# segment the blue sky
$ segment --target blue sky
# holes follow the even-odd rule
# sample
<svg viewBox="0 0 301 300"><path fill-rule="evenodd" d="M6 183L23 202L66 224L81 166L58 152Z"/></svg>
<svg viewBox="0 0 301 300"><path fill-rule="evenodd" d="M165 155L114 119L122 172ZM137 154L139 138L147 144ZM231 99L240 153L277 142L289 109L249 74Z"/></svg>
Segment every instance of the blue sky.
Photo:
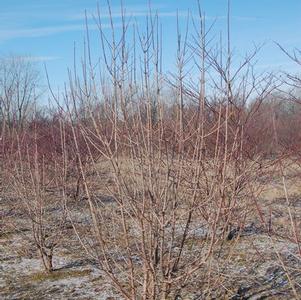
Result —
<svg viewBox="0 0 301 300"><path fill-rule="evenodd" d="M96 11L97 0L0 0L1 7L0 14L0 55L14 54L28 56L42 66L46 63L50 78L54 85L61 85L67 77L67 67L72 67L74 41L79 49L82 47L84 34L84 14L85 8L89 16ZM266 44L259 54L257 68L262 70L282 68L291 71L297 71L296 66L292 64L273 42L277 41L287 49L301 48L301 37L299 28L301 28L301 0L232 0L231 11L232 45L235 49L235 53L239 56L251 49L253 44ZM179 1L169 0L152 0L152 6L154 10L158 10L163 25L164 53L167 58L165 67L172 66L175 56L175 34L176 14L177 8L181 16L186 14L188 10L195 12L197 8L196 0L183 0ZM227 8L227 0L202 0L201 5L209 23L216 19L216 23L212 35L218 36L220 32L225 32ZM134 15L138 23L143 23L148 9L147 1L129 0L124 0L124 4L128 13ZM119 9L119 0L111 0L112 9L116 23L120 22ZM109 20L104 14L103 23L108 24ZM98 1L101 8L105 5L106 1ZM184 25L184 16L180 22Z"/></svg>

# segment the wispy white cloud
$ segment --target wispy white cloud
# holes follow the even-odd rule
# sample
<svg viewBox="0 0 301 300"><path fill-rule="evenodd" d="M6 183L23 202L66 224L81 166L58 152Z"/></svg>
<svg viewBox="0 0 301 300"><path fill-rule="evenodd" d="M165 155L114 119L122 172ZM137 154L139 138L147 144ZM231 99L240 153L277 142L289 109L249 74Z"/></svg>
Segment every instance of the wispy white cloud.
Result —
<svg viewBox="0 0 301 300"><path fill-rule="evenodd" d="M180 10L182 11L172 11L158 12L158 16L161 17L178 17L176 16L183 17L187 17L188 15L188 11ZM130 17L145 17L150 15L150 11L148 10L145 10L141 11L126 11L125 13L125 17L129 18ZM105 19L109 19L111 17L114 19L121 18L123 13L119 12L112 12L111 14L107 13L101 13L100 16L101 20ZM69 19L72 20L82 21L86 19L86 15L83 13L79 14L76 14L72 16L69 16ZM98 18L98 14L96 13L87 13L87 19L91 19ZM157 12L157 10L152 10L152 14L155 15Z"/></svg>
<svg viewBox="0 0 301 300"><path fill-rule="evenodd" d="M24 61L33 62L42 62L58 60L62 59L62 57L58 56L21 56L20 58L24 60Z"/></svg>
<svg viewBox="0 0 301 300"><path fill-rule="evenodd" d="M250 22L261 20L259 19L263 19L261 17L253 16L241 16L235 15L237 16L230 16L230 20L240 21L245 22L252 21ZM225 15L221 15L219 16L214 17L212 16L207 16L204 18L220 20L225 20L229 17Z"/></svg>
<svg viewBox="0 0 301 300"><path fill-rule="evenodd" d="M299 68L299 67L296 63L292 62L282 61L282 62L266 64L258 64L256 65L257 69L286 69L291 68L289 69Z"/></svg>
<svg viewBox="0 0 301 300"><path fill-rule="evenodd" d="M66 32L77 31L85 31L85 26L83 22L82 23L72 24L65 24L53 26L48 26L21 28L16 27L14 28L10 28L0 29L0 41L19 38L33 38L53 35L62 33ZM188 13L187 11L171 11L159 13L159 17L187 17ZM233 16L232 18L239 21L254 21L258 18L253 17ZM133 17L145 17L150 14L148 11L140 12L135 12L129 15ZM227 16L219 16L215 17L209 16L205 16L206 20L212 20L216 19L218 20L225 19ZM89 30L97 30L98 26L94 23L89 25ZM112 14L112 18L121 18L121 13ZM104 30L105 29L110 27L110 24L106 23L101 25ZM121 23L116 23L113 25L117 28L122 26ZM101 18L109 18L109 15L102 15ZM86 17L82 14L81 17L83 19ZM197 18L196 14L191 16ZM78 21L80 18L78 15L77 17Z"/></svg>
<svg viewBox="0 0 301 300"><path fill-rule="evenodd" d="M30 9L26 6L17 8L13 10L5 11L0 12L0 17L3 21L0 25L0 42L12 39L23 38L33 38L54 35L66 32L79 31L83 32L85 28L84 22L85 18L85 13L77 13L78 7L70 7L71 0L68 5L64 2L53 4L48 4L37 2L36 6ZM188 10L169 10L165 3L161 4L152 4L151 9L153 14L158 11L159 18L176 18L174 17L186 18L188 14ZM143 18L149 15L149 8L147 4L139 4L137 5L128 5L124 7L127 17ZM109 27L108 20L111 16L108 12L108 8L100 6L101 19L105 22L102 26L104 29ZM93 22L89 27L92 30L97 30L97 25L91 19L98 14L94 7L90 7L87 14L89 21ZM120 6L111 6L112 18L119 19L122 17ZM254 21L259 19L256 17L246 16L232 16L232 20L243 21ZM227 16L205 16L206 20L223 20ZM37 24L41 24L47 19L48 26L34 26ZM114 21L115 27L121 27L120 23ZM189 13L194 17L198 18L194 11Z"/></svg>
<svg viewBox="0 0 301 300"><path fill-rule="evenodd" d="M67 24L63 24L65 25L52 26L42 27L26 28L4 29L0 29L0 40L6 40L20 38L33 38L53 35L66 32L77 31L82 31L82 33L85 29L85 25L83 24L73 24L71 25ZM95 24L91 24L93 25L89 25L89 30L98 30L98 26ZM111 26L108 24L103 24L102 27L104 29L108 28ZM116 22L115 27L119 27L122 25L117 23Z"/></svg>
<svg viewBox="0 0 301 300"><path fill-rule="evenodd" d="M127 17L128 16L143 17L148 15L150 10L148 5L146 4L141 5L137 4L135 5L124 5L123 9ZM82 13L66 14L66 20L76 21L84 20L85 18L85 14L83 11ZM121 8L120 6L111 6L110 11L111 9L111 14L112 18L120 18L122 17ZM102 19L105 19L110 18L109 10L107 6L100 6L99 9L100 15ZM152 4L151 7L151 11L154 13L159 10L162 10L166 8L166 5L162 3L161 4L157 3L158 4ZM87 15L89 19L94 17L98 15L98 9L92 8L94 9L88 9L87 11ZM144 2L147 3L147 1ZM162 15L162 13L159 14Z"/></svg>
<svg viewBox="0 0 301 300"><path fill-rule="evenodd" d="M262 19L261 17L253 16L234 16L232 17L234 20L241 21L257 21Z"/></svg>
<svg viewBox="0 0 301 300"><path fill-rule="evenodd" d="M0 39L8 39L32 37L38 37L50 35L63 32L69 31L73 31L82 30L84 26L80 25L61 25L59 26L38 27L30 28L24 28L4 29L0 30Z"/></svg>
<svg viewBox="0 0 301 300"><path fill-rule="evenodd" d="M163 18L166 17L187 17L188 13L188 10L174 10L168 11L165 9L160 10L159 7L153 7L152 5L151 10L153 14L158 12L159 17ZM125 7L125 15L128 17L145 17L149 15L150 11L147 6L134 6L130 7ZM104 8L100 9L100 15L101 19L107 19L111 17L114 18L121 18L122 14L119 7L113 7L111 10L111 14L109 14L108 9ZM245 16L235 15L230 17L232 20L241 21L256 21L262 18L255 16ZM77 14L73 14L66 16L67 20L79 21L85 20L86 14L84 13ZM221 20L228 19L226 15L215 16L209 15L204 14L206 20ZM92 19L99 16L96 10L92 10L87 12L87 19ZM191 11L190 10L189 15L197 18L199 17L198 13Z"/></svg>

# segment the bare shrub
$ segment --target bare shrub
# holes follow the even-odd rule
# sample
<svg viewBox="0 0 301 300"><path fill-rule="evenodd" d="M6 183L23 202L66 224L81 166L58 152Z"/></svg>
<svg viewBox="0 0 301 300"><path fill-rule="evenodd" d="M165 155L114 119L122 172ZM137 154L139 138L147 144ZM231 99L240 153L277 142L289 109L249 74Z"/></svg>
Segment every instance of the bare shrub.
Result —
<svg viewBox="0 0 301 300"><path fill-rule="evenodd" d="M91 60L89 42L87 47L83 68L83 78L70 76L70 90L65 96L65 105L72 129L78 164L90 212L93 237L82 237L82 243L89 254L94 256L114 287L127 299L166 299L191 282L198 271L202 270L201 280L210 294L213 272L210 260L218 257L225 245L224 241L231 238L232 229L244 227L253 212L260 213L263 226L267 225L256 199L258 192L256 181L261 168L261 155L256 155L246 139L245 130L255 110L247 110L248 99L255 93L258 99L255 111L273 89L270 77L256 78L252 72L252 60L258 50L248 55L237 70L232 70L230 41L226 52L215 53L207 50L207 35L201 10L199 16L199 28L193 40L195 44L188 43L188 28L183 39L178 27L177 73L167 77L162 71L161 51L162 43L158 17L150 12L145 33L136 27L131 32L122 9L122 27L119 39L111 16L111 36L106 36L102 28L100 11L96 18L102 43L101 47L106 73L101 69L101 78L97 78L97 72ZM212 84L216 87L211 100L206 91L208 69L214 70L219 78L214 75ZM192 86L186 69L195 61L200 83ZM168 82L174 98L170 107L164 103L164 82ZM85 143L89 159L83 158L80 148ZM91 182L87 175L92 170L98 180ZM219 55L226 55L226 64L221 64L218 59ZM127 44L132 38L135 44L134 48ZM79 107L85 112L84 116L79 114ZM87 37L89 41L89 33L87 24ZM248 83L248 73L252 81ZM215 98L220 100L213 105ZM247 153L252 153L251 160Z"/></svg>
<svg viewBox="0 0 301 300"><path fill-rule="evenodd" d="M53 262L53 258L55 250L62 242L64 238L66 221L67 216L66 211L66 176L67 164L65 150L64 129L60 128L61 136L55 136L55 138L62 138L59 142L60 149L56 149L57 144L51 144L51 131L46 133L44 130L51 130L50 125L43 129L38 122L33 122L29 131L15 132L15 147L11 149L11 154L7 157L6 168L6 180L10 187L11 193L15 198L15 208L24 218L24 227L28 221L29 225L30 236L24 234L23 238L27 239L36 246L43 264L45 271L50 272L54 270ZM18 224L16 226L18 230Z"/></svg>

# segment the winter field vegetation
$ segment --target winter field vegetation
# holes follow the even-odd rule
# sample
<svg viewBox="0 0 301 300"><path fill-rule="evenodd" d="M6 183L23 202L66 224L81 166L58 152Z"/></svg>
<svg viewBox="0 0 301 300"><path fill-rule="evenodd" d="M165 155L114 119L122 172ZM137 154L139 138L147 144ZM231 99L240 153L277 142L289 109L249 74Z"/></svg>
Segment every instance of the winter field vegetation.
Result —
<svg viewBox="0 0 301 300"><path fill-rule="evenodd" d="M212 27L203 16L202 8L194 15L187 15L187 28L176 27L176 62L174 70L165 70L161 51L164 46L159 15L150 10L144 27L136 24L121 8L122 24L117 28L111 15L111 30L103 30L100 13L94 17L98 28L99 60L94 60L91 50L93 44L87 23L84 54L69 72L69 78L64 91L58 94L53 88L46 69L46 81L51 99L47 107L40 104L38 85L43 72L37 70L33 63L18 57L11 57L0 60L0 299L300 299L301 295L301 95L301 80L297 75L285 73L257 73L255 61L260 49L256 47L238 62L231 49L230 9L227 23L228 35L222 39L211 34ZM274 45L295 63L301 65L301 52Z"/></svg>

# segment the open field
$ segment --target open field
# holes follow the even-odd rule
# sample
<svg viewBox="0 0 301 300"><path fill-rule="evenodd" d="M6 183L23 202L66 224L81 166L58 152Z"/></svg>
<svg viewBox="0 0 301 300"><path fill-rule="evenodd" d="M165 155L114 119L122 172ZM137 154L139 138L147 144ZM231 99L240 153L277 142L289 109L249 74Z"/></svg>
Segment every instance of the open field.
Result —
<svg viewBox="0 0 301 300"><path fill-rule="evenodd" d="M248 216L246 223L240 231L234 226L225 237L221 236L217 239L214 250L208 259L193 275L193 280L186 282L179 282L180 288L175 291L179 299L244 299L291 299L295 297L293 287L297 294L301 295L301 263L296 243L290 241L287 234L291 229L286 200L281 179L277 172L269 172L262 178L258 178L258 184L264 188L257 200L266 216L270 214L270 231L262 225L256 214ZM9 198L2 189L1 200L1 215L0 252L1 256L0 295L1 299L115 299L122 297L111 286L96 260L88 256L74 232L73 226L77 228L79 234L88 238L91 221L88 204L83 195L75 200L71 197L68 204L70 208L68 220L65 225L64 239L55 251L54 260L54 271L50 273L44 273L38 253L32 242L30 224L25 215L18 211L20 198ZM290 207L296 219L301 220L301 191L298 179L301 169L291 164L287 169L287 188L289 192ZM207 227L195 221L191 226L184 255L191 256L198 247L207 248L210 241L207 237ZM103 194L98 194L98 201L102 210L108 209L113 210L114 206L118 206L113 199ZM54 217L61 208L53 205L49 210ZM112 175L103 173L104 185L109 183L105 181ZM55 192L49 191L49 199L55 196ZM97 194L104 188L98 185ZM107 222L113 221L108 214ZM254 204L249 203L250 210Z"/></svg>

